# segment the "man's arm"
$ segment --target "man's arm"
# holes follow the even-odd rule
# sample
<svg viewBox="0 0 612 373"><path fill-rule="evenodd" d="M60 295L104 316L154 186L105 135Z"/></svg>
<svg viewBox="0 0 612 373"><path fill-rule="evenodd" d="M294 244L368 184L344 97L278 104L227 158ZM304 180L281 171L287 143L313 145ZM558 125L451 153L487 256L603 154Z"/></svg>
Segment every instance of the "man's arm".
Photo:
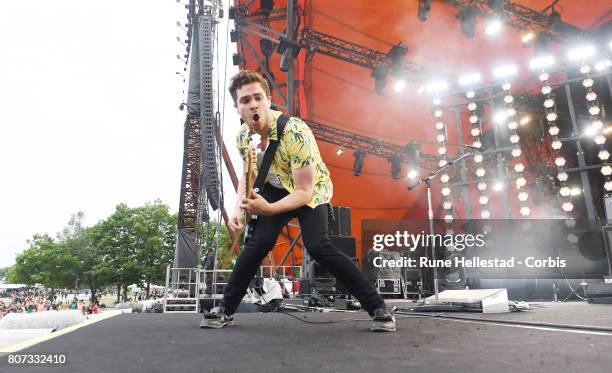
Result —
<svg viewBox="0 0 612 373"><path fill-rule="evenodd" d="M243 229L244 225L241 206L241 202L244 198L246 193L246 176L243 172L238 185L235 205L231 216L229 220L229 226L233 231L237 231ZM243 171L245 168L246 164L243 163Z"/></svg>
<svg viewBox="0 0 612 373"><path fill-rule="evenodd" d="M314 169L313 164L292 170L292 175L295 186L295 190L277 202L269 203L262 197L254 192L255 198L251 199L243 198L240 207L247 210L249 213L259 215L274 215L294 210L307 204L312 198L314 186Z"/></svg>

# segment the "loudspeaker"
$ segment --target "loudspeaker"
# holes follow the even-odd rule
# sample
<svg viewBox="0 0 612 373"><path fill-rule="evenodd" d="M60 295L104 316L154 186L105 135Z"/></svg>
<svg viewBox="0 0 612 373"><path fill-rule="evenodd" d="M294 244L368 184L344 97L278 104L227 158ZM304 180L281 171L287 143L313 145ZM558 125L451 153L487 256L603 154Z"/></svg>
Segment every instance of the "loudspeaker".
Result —
<svg viewBox="0 0 612 373"><path fill-rule="evenodd" d="M344 237L351 236L351 213L349 207L333 206L333 210L334 220L330 220L328 228L329 232L329 236L337 236Z"/></svg>
<svg viewBox="0 0 612 373"><path fill-rule="evenodd" d="M312 259L308 252L307 246L303 252L302 263L303 267L302 276L302 282L301 291L306 294L310 293L313 287L318 293L347 294L347 288L337 280L327 269ZM357 264L355 256L356 252L356 239L353 237L337 237L332 236L330 239L331 243L341 252L349 258L357 268Z"/></svg>
<svg viewBox="0 0 612 373"><path fill-rule="evenodd" d="M356 241L355 237L349 237L329 236L330 240L333 245L343 253L350 258L356 258Z"/></svg>

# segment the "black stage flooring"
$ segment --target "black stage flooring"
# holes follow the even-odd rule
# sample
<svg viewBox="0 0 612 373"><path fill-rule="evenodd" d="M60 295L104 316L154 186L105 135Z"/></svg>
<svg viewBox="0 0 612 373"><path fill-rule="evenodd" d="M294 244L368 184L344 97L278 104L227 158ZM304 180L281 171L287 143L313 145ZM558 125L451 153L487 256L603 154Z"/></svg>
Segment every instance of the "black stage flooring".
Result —
<svg viewBox="0 0 612 373"><path fill-rule="evenodd" d="M373 333L369 331L370 321L345 321L328 324L307 324L281 313L250 313L236 315L237 326L216 330L198 329L200 314L122 314L84 327L21 351L18 353L68 353L69 364L57 367L6 367L6 356L2 358L1 371L122 372L244 372L259 371L284 372L321 371L344 372L464 372L539 372L608 371L612 365L612 333L603 335L588 331L548 330L434 318L398 316L398 331L394 333ZM582 315L598 315L596 324L580 319L573 323L612 326L612 306L606 305L554 305L547 311L535 310L530 312L492 315L460 314L465 316L565 323L583 309ZM302 319L318 322L333 321L347 318L369 319L365 312L349 313L294 313ZM558 320L551 314L569 309L566 320Z"/></svg>

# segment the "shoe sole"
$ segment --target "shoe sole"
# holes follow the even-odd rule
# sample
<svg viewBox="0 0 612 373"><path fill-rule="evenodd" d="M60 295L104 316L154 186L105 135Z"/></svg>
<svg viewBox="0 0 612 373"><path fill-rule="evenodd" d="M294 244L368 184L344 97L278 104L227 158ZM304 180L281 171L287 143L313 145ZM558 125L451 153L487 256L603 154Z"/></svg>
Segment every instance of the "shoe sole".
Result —
<svg viewBox="0 0 612 373"><path fill-rule="evenodd" d="M371 327L370 331L371 330L373 332L394 332L398 329L395 327L391 328L387 327Z"/></svg>
<svg viewBox="0 0 612 373"><path fill-rule="evenodd" d="M229 321L224 323L215 325L206 323L204 324L200 323L200 328L204 329L207 328L218 329L222 328L226 326L234 326L234 322L233 321Z"/></svg>

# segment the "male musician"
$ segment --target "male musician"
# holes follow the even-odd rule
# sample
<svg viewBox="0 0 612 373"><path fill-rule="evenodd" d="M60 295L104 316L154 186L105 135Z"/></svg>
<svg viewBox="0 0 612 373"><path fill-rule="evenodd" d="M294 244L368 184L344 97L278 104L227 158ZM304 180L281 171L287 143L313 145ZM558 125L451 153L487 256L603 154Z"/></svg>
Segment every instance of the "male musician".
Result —
<svg viewBox="0 0 612 373"><path fill-rule="evenodd" d="M300 118L291 117L287 122L273 159L262 191L251 199L245 198L246 180L244 175L239 183L236 204L228 225L234 232L244 228L243 212L257 216L257 222L252 236L247 242L237 261L219 307L215 307L201 322L200 327L217 328L233 324L233 314L237 308L260 264L273 247L282 228L292 217L297 217L300 224L304 245L313 259L328 269L360 302L373 319L372 331L396 331L394 314L385 304L381 297L349 259L330 242L328 235L328 210L333 190L329 171L323 162L313 134L307 125ZM266 80L254 71L242 71L233 77L229 89L236 107L244 122L237 138L237 146L242 157L246 159L251 134L256 133L261 136L260 149L264 151L271 140L277 140L277 121L282 112L271 110L270 90Z"/></svg>

